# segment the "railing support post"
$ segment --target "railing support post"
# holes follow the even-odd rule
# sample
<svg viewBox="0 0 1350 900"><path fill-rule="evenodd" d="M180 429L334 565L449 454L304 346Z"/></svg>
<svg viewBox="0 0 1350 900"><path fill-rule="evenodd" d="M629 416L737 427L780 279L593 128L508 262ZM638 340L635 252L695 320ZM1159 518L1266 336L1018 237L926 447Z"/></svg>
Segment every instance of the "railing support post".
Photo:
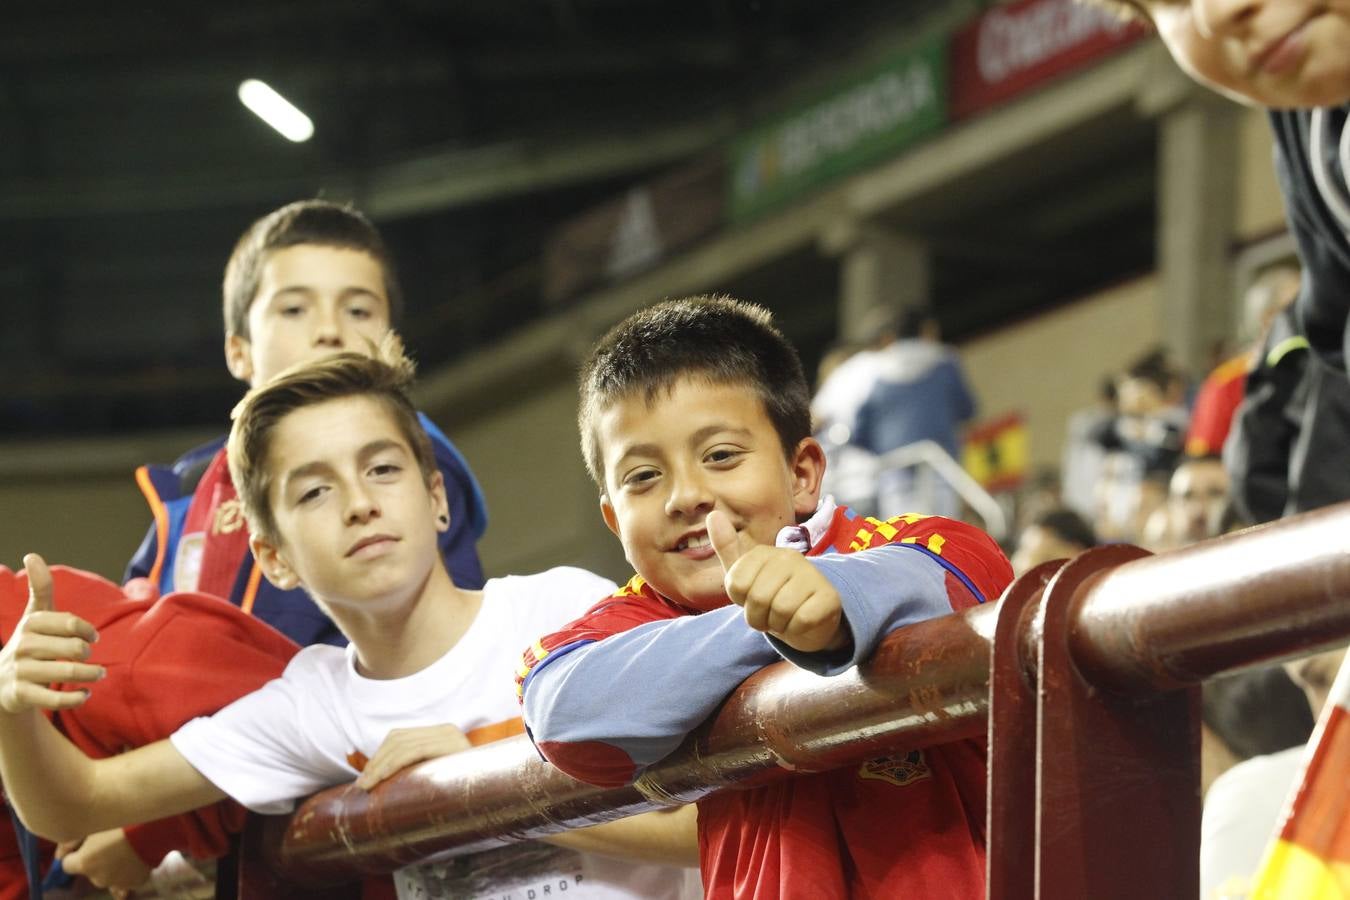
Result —
<svg viewBox="0 0 1350 900"><path fill-rule="evenodd" d="M1115 567L1148 554L1133 547L1115 546L1089 551L1064 566L1046 588L1041 604L1041 650L1037 718L1039 736L1036 775L1036 895L1039 900L1136 900L1143 886L1165 886L1169 897L1195 897L1198 891L1200 805L1199 786L1199 688L1193 687L1159 693L1119 694L1090 685L1081 675L1070 653L1070 638L1077 623L1076 606L1093 583Z"/></svg>
<svg viewBox="0 0 1350 900"><path fill-rule="evenodd" d="M1035 777L1037 742L1035 673L1036 659L1027 660L1024 641L1028 617L1036 613L1046 584L1064 562L1060 560L1041 564L1017 579L1002 596L991 651L988 732L988 753L987 900L1034 900Z"/></svg>

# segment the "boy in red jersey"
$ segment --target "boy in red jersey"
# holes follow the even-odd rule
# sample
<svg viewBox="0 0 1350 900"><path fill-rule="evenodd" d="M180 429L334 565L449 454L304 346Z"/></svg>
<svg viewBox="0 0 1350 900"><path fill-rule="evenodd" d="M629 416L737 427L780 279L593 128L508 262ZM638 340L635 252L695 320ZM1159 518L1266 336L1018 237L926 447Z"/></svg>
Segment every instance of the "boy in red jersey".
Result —
<svg viewBox="0 0 1350 900"><path fill-rule="evenodd" d="M677 747L743 679L783 658L824 675L837 674L868 658L881 638L894 628L994 599L1012 577L1010 566L993 540L971 526L945 518L907 515L883 521L861 517L819 495L825 455L810 433L807 385L796 353L761 308L724 297L668 301L631 316L602 339L582 373L579 423L586 462L601 491L601 513L638 573L625 587L526 652L519 679L527 726L542 755L575 778L605 786L628 783ZM702 799L697 806L704 887L709 898L973 897L984 893L984 750L982 742L965 741Z"/></svg>

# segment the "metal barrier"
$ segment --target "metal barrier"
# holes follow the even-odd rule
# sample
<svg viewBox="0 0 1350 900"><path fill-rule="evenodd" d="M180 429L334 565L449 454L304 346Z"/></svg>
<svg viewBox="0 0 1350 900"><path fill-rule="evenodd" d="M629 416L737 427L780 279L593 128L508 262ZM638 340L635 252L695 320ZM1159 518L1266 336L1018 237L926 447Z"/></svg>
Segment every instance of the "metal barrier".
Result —
<svg viewBox="0 0 1350 900"><path fill-rule="evenodd" d="M1065 900L1195 896L1198 890L1199 756L1198 684L1204 679L1243 667L1350 642L1350 503L1158 556L1127 546L1098 547L1067 563L1047 563L1016 580L996 604L902 628L886 638L869 664L835 678L821 678L783 663L768 667L738 687L723 708L676 752L627 789L603 790L578 783L543 763L523 737L418 765L369 793L342 786L317 794L289 818L252 823L241 857L240 897L301 897L297 884L317 885L393 869L431 856L466 853L697 798L743 781L856 764L878 756L989 732L989 896L995 900Z"/></svg>

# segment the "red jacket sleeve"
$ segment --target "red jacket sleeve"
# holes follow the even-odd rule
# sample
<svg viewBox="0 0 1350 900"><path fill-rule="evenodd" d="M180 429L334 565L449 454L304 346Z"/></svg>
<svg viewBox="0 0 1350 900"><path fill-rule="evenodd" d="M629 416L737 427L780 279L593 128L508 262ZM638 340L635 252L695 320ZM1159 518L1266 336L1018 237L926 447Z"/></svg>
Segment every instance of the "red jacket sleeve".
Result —
<svg viewBox="0 0 1350 900"><path fill-rule="evenodd" d="M190 719L211 714L280 675L299 647L275 630L222 599L200 594L170 594L159 599L144 581L133 581L124 589L94 574L56 565L52 569L55 607L76 613L99 629L99 641L93 645L90 661L104 666L107 673L81 707L57 714L52 719L79 748L94 758L105 757L166 738ZM126 829L126 838L145 863L155 865L171 850L181 850L196 858L213 858L226 852L230 835L243 827L244 811L232 803L220 803L185 815ZM0 566L0 638L8 638L27 601L27 578Z"/></svg>

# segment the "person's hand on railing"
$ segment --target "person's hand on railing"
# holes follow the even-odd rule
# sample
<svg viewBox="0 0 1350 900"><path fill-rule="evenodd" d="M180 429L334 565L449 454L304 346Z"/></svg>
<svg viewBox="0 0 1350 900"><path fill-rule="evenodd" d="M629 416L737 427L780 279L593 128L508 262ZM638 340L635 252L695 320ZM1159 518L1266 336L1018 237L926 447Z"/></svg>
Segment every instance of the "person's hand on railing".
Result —
<svg viewBox="0 0 1350 900"><path fill-rule="evenodd" d="M710 541L724 570L724 582L728 598L743 609L747 624L803 652L841 649L851 640L851 633L843 622L841 598L832 583L798 551L759 544L743 533L737 533L728 516L715 510L707 515L706 524Z"/></svg>
<svg viewBox="0 0 1350 900"><path fill-rule="evenodd" d="M392 729L372 758L367 762L355 783L357 787L368 791L397 772L416 763L470 749L471 744L463 732L452 724L445 725Z"/></svg>
<svg viewBox="0 0 1350 900"><path fill-rule="evenodd" d="M123 830L118 828L92 834L80 841L68 842L59 845L55 854L62 860L62 867L68 875L83 877L96 887L108 889L115 897L123 896L142 887L149 881L151 870L140 858L125 838Z"/></svg>

